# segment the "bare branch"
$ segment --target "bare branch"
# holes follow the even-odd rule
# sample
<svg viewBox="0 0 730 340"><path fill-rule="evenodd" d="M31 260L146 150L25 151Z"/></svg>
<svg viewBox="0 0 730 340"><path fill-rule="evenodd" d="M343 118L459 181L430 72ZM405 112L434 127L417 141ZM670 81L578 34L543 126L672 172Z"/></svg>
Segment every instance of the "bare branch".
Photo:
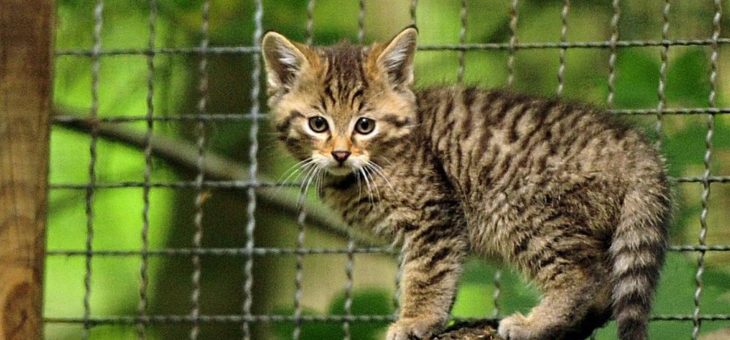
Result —
<svg viewBox="0 0 730 340"><path fill-rule="evenodd" d="M492 340L503 339L498 336L496 330L498 323L494 320L485 319L473 322L466 322L454 324L433 338L433 340L457 340L455 339L464 340Z"/></svg>
<svg viewBox="0 0 730 340"><path fill-rule="evenodd" d="M196 146L187 141L164 136L158 134L152 136L150 141L153 155L186 172L194 173L198 171L197 164L197 150ZM85 133L89 133L95 124L98 129L98 136L110 141L122 143L142 150L145 145L144 133L125 128L113 123L102 123L88 119L53 119L54 124L71 130ZM245 163L237 163L213 152L207 152L203 170L206 178L212 180L237 181L249 181ZM316 227L343 237L347 236L349 227L324 206L315 202L304 202L304 208L307 213L307 221ZM271 187L257 187L257 194L261 201L281 208L284 213L293 217L297 215L298 190L289 191L285 190L275 190ZM356 233L357 238L360 244L364 246L382 244L378 239L364 233ZM59 108L54 108L53 116L62 117L80 117L82 116ZM260 176L258 180L269 180L264 176Z"/></svg>

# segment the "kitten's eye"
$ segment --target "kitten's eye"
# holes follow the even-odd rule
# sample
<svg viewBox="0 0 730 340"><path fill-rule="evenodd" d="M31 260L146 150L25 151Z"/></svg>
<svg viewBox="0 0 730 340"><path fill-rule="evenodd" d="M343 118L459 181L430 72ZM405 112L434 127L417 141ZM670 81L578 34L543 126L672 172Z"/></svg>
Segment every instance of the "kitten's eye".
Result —
<svg viewBox="0 0 730 340"><path fill-rule="evenodd" d="M374 130L375 126L375 121L372 119L363 117L363 118L358 119L357 123L356 121L355 129L358 133L363 134L368 134L372 132Z"/></svg>
<svg viewBox="0 0 730 340"><path fill-rule="evenodd" d="M328 130L328 124L325 118L321 116L317 116L309 118L309 127L315 132L320 133L324 132Z"/></svg>

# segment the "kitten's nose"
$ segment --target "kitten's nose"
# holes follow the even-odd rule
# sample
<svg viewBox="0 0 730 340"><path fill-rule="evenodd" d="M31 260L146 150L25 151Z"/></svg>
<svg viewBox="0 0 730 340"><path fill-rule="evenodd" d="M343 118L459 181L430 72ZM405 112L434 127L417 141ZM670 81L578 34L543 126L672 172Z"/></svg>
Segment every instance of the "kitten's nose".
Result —
<svg viewBox="0 0 730 340"><path fill-rule="evenodd" d="M334 159L340 163L340 165L345 161L346 161L349 156L352 153L348 151L334 151L331 153Z"/></svg>

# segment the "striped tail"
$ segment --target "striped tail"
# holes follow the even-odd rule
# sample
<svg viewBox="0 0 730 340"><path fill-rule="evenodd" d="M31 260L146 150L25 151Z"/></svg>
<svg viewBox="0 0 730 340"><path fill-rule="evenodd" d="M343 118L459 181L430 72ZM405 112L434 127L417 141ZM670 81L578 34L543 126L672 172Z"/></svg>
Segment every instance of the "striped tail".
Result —
<svg viewBox="0 0 730 340"><path fill-rule="evenodd" d="M670 195L667 182L663 175L659 176L645 176L633 186L625 197L621 213L621 219L613 236L610 252L613 261L612 278L614 282L613 299L613 313L618 325L618 338L622 340L635 340L646 339L648 322L653 297L665 255L667 244L667 228L671 213Z"/></svg>

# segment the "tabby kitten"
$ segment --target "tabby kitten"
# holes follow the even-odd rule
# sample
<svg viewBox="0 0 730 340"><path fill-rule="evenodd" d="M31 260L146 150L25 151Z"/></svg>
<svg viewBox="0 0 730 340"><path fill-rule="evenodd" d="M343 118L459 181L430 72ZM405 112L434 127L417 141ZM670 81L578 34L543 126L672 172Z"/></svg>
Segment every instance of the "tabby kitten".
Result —
<svg viewBox="0 0 730 340"><path fill-rule="evenodd" d="M644 339L652 299L664 257L670 208L669 189L662 159L642 135L594 108L473 87L447 86L413 89L413 64L418 30L409 26L387 43L363 47L342 43L329 47L312 47L289 41L279 33L269 32L263 37L262 48L268 75L269 104L276 130L290 152L302 161L307 184L322 177L320 196L351 224L403 242L404 254L401 309L398 320L388 328L388 340L427 339L439 331L448 319L467 251L500 257L523 272L543 293L541 301L526 317L518 313L501 320L498 331L504 339L582 339L613 315L617 319L619 339Z"/></svg>

